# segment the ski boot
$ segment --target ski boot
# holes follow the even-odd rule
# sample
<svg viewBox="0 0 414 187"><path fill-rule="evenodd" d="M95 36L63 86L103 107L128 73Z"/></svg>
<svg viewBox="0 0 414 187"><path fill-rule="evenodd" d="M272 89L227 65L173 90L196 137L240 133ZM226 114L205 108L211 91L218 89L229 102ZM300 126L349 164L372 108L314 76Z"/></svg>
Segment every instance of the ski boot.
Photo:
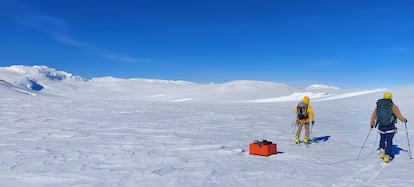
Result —
<svg viewBox="0 0 414 187"><path fill-rule="evenodd" d="M385 163L389 163L391 160L390 161L390 156L389 155L385 155L383 160L384 160Z"/></svg>
<svg viewBox="0 0 414 187"><path fill-rule="evenodd" d="M299 136L296 136L295 139L296 144L299 144L300 142L300 140Z"/></svg>
<svg viewBox="0 0 414 187"><path fill-rule="evenodd" d="M382 159L384 159L385 153L385 151L382 147L380 150L379 157Z"/></svg>
<svg viewBox="0 0 414 187"><path fill-rule="evenodd" d="M309 139L306 135L304 138L304 142L305 144L309 144Z"/></svg>

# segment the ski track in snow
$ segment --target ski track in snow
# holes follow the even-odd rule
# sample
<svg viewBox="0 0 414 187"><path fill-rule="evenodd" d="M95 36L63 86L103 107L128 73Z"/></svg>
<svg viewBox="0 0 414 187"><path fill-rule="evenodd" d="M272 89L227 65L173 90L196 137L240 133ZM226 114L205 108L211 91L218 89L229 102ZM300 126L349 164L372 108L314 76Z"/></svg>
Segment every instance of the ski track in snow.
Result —
<svg viewBox="0 0 414 187"><path fill-rule="evenodd" d="M376 150L378 139L375 131L371 133L359 160L355 159L369 130L369 120L377 95L366 95L349 99L313 103L316 119L311 136L321 140L308 147L292 145L295 130L293 108L297 102L288 102L268 104L213 104L148 102L128 101L67 99L44 97L22 97L7 96L0 98L1 103L0 150L0 180L4 186L165 186L370 186L414 186L412 175L414 171L413 162L403 150L396 155L396 159L389 164L381 163ZM278 144L278 154L267 157L256 156L248 154L248 144L256 140L267 139ZM407 150L407 143L403 126L398 123L400 133L396 135L394 142L399 148ZM409 119L413 119L413 100L405 103L397 102L404 115ZM410 132L410 140L414 138Z"/></svg>

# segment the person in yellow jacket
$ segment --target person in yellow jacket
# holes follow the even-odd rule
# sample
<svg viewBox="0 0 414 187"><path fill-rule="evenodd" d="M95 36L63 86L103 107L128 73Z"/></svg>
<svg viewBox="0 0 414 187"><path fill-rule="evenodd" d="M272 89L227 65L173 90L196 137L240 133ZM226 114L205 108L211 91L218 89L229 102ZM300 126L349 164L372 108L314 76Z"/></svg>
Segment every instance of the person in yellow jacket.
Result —
<svg viewBox="0 0 414 187"><path fill-rule="evenodd" d="M296 133L295 140L296 144L300 144L300 136L302 129L303 125L305 128L305 133L304 140L303 142L307 144L309 141L310 130L309 125L310 121L314 126L314 116L313 109L309 102L310 102L310 100L308 96L304 96L303 101L300 102L294 110L294 111L297 115L297 118L296 123L298 127Z"/></svg>

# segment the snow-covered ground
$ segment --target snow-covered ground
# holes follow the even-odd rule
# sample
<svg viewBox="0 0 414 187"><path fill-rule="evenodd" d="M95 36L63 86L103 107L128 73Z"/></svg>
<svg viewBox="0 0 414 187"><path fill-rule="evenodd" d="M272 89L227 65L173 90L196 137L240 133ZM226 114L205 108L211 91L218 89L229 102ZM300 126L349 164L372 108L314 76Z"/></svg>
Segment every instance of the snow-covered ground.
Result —
<svg viewBox="0 0 414 187"><path fill-rule="evenodd" d="M369 132L369 120L377 99L382 97L384 89L346 91L335 87L323 86L309 87L303 90L282 84L251 81L236 81L222 84L202 85L181 81L169 81L138 79L127 80L110 78L87 80L77 77L71 79L68 73L63 80L25 77L21 72L13 75L3 69L0 72L0 93L0 122L0 176L1 186L89 186L243 186L414 186L414 161L409 159L407 138L404 124L398 123L399 132L394 138L396 158L387 165L379 159L377 151L379 136L374 130L370 133L360 157L356 159ZM311 137L320 141L307 147L294 145L294 118L293 109L303 95L310 95L316 118ZM409 139L414 142L414 112L413 87L390 90L394 95L394 101L408 120L407 124ZM248 145L255 140L271 140L278 145L278 154L267 157L249 155ZM35 91L22 84L22 77L43 86L43 90Z"/></svg>

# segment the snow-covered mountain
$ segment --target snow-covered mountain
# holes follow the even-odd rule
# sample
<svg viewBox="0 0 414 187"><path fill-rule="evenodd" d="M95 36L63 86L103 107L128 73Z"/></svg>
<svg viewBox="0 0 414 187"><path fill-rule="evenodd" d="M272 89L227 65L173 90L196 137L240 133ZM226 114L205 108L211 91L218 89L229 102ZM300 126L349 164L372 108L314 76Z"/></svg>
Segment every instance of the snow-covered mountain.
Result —
<svg viewBox="0 0 414 187"><path fill-rule="evenodd" d="M146 79L137 78L129 79L124 79L109 77L94 78L89 80L64 71L60 71L44 66L27 66L17 65L13 66L0 68L0 80L3 80L2 88L22 92L32 95L46 94L51 95L74 98L103 99L130 100L153 101L182 102L242 102L265 103L293 101L300 100L303 96L307 95L314 99L329 100L327 99L350 97L367 94L384 90L380 89L359 91L351 91L343 90L337 87L320 84L314 84L304 89L300 89L284 84L279 83L247 80L238 80L225 83L213 84L199 84L180 80L176 81L168 80Z"/></svg>
<svg viewBox="0 0 414 187"><path fill-rule="evenodd" d="M44 66L29 66L16 65L8 67L0 67L0 79L9 84L32 93L36 95L35 93L43 93L57 95L64 95L65 93L73 91L79 88L85 81L87 80L79 76L76 76L66 72L62 71L58 71L52 68Z"/></svg>

